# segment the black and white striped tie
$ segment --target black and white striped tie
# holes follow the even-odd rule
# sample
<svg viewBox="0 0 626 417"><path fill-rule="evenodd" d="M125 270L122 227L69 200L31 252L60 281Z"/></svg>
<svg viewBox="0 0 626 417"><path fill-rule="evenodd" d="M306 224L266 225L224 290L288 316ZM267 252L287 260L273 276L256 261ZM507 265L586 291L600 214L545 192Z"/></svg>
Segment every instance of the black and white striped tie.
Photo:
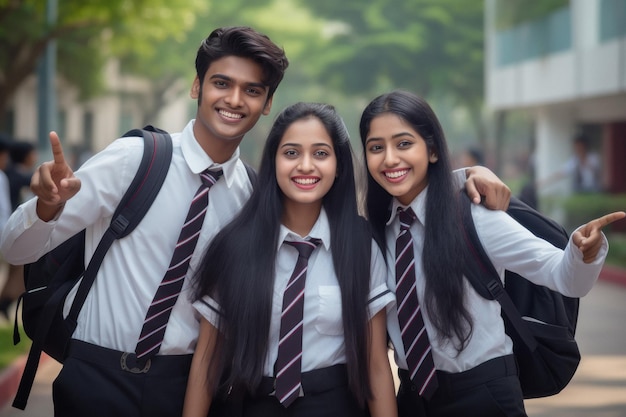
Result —
<svg viewBox="0 0 626 417"><path fill-rule="evenodd" d="M299 397L301 386L301 370L303 323L304 293L308 259L315 248L320 242L317 238L304 242L295 242L285 241L285 243L295 247L299 253L295 268L284 292L283 299L278 354L275 366L275 395L284 407L288 406Z"/></svg>
<svg viewBox="0 0 626 417"><path fill-rule="evenodd" d="M412 209L403 210L399 207L398 212L400 223L400 232L396 241L396 291L398 318L408 366L411 379L417 387L419 395L429 399L438 386L429 338L425 327L416 291L415 260L413 251L413 240L409 229L416 217Z"/></svg>
<svg viewBox="0 0 626 417"><path fill-rule="evenodd" d="M210 187L214 185L222 174L222 171L213 171L205 170L200 175L202 183L192 201L184 224L177 242L171 262L148 310L135 351L138 359L154 356L160 349L171 312L181 291L183 284L204 220L208 204L208 196Z"/></svg>

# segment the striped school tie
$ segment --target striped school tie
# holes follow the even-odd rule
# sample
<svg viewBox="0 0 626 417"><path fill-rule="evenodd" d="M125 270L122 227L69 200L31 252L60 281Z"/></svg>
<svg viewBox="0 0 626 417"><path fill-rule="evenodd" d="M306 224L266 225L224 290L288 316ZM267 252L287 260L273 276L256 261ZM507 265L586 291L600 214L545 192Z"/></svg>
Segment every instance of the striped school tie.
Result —
<svg viewBox="0 0 626 417"><path fill-rule="evenodd" d="M411 207L405 210L399 208L398 213L400 221L400 232L396 241L396 295L398 306L398 318L408 366L411 379L418 389L419 395L427 399L431 397L438 385L432 356L431 347L418 300L416 289L415 264L413 245L413 240L409 229L416 217Z"/></svg>
<svg viewBox="0 0 626 417"><path fill-rule="evenodd" d="M283 297L278 354L275 366L275 395L283 406L287 407L298 398L301 390L301 370L303 323L304 293L308 259L315 248L320 242L317 238L304 242L293 242L285 241L285 243L295 247L299 253L295 268L284 292Z"/></svg>
<svg viewBox="0 0 626 417"><path fill-rule="evenodd" d="M137 359L148 358L157 354L160 349L171 312L181 291L188 267L201 231L208 204L208 196L210 187L215 184L222 174L222 170L216 171L205 170L200 175L202 183L192 201L184 224L177 242L171 262L148 310L135 351Z"/></svg>

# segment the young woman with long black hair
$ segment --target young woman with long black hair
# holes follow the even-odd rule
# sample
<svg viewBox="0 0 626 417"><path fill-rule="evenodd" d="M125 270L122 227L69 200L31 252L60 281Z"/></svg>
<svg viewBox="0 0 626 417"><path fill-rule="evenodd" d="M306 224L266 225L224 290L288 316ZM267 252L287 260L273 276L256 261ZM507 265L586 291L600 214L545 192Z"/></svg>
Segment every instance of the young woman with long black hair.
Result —
<svg viewBox="0 0 626 417"><path fill-rule="evenodd" d="M443 131L435 114L427 102L412 93L397 91L375 98L362 113L360 133L368 170L367 210L376 237L385 244L388 267L388 286L396 295L397 301L388 312L388 332L394 346L401 384L398 394L398 413L401 417L430 416L526 416L510 339L505 333L498 301L483 299L463 276L463 239L458 214L458 188L451 175L450 160ZM502 211L491 211L480 205L472 205L472 214L480 240L495 267L503 277L505 268L568 296L581 297L590 290L597 279L608 249L608 243L601 231L602 227L625 216L624 212L613 213L583 225L573 233L564 251L536 237ZM415 337L409 337L415 327Z"/></svg>
<svg viewBox="0 0 626 417"><path fill-rule="evenodd" d="M387 351L385 307L394 299L386 284L386 269L382 253L373 240L369 225L358 213L352 154L347 130L333 107L325 104L297 103L279 114L269 134L263 153L257 182L251 198L237 217L217 235L208 249L197 277L194 306L203 317L200 334L192 365L185 405L185 416L206 416L212 402L221 401L218 392L227 392L228 415L259 416L365 416L368 408L373 417L396 416L393 382ZM304 303L301 323L284 336L283 303L292 284L290 279L298 258L297 245L313 247L306 271L306 284L299 294ZM295 332L302 350L283 368L281 350ZM281 389L283 376L289 373L289 366L295 367L298 378L285 393Z"/></svg>

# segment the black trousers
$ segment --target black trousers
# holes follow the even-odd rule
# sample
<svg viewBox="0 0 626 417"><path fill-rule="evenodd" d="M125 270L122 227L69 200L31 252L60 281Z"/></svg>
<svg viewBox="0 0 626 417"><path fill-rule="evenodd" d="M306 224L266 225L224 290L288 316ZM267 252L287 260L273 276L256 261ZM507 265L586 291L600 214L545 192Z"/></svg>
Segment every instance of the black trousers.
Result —
<svg viewBox="0 0 626 417"><path fill-rule="evenodd" d="M427 401L418 395L416 386L411 382L407 370L398 370L401 383L397 396L398 412L399 417L465 417L469 416L492 417L526 417L523 400L523 396L519 382L517 366L513 355L493 359L465 372L457 373L450 373L437 371L439 386L431 399Z"/></svg>
<svg viewBox="0 0 626 417"><path fill-rule="evenodd" d="M211 409L210 417L361 417L369 416L367 409L359 406L348 386L346 369L345 365L336 365L331 367L306 372L302 374L302 384L304 395L295 400L288 408L284 407L273 394L274 388L274 378L264 378L258 390L252 395L244 395L238 398L236 394Z"/></svg>
<svg viewBox="0 0 626 417"><path fill-rule="evenodd" d="M109 417L113 416L136 417L179 417L182 413L184 398L192 355L155 356L146 364L137 364L133 355L79 341L73 340L70 345L69 355L53 385L53 397L55 417Z"/></svg>

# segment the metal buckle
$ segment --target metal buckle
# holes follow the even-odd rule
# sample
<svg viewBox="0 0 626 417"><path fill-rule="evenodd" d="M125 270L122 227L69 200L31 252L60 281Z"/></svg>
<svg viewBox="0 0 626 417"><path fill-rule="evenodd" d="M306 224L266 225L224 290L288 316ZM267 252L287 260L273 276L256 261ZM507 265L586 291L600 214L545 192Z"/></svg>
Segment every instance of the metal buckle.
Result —
<svg viewBox="0 0 626 417"><path fill-rule="evenodd" d="M151 364L151 359L148 359L145 364L143 368L143 369L136 367L129 368L127 365L127 357L132 353L126 352L121 355L120 361L121 369L135 374L146 373L147 373L150 368ZM134 353L133 355L134 358ZM135 359L136 362L136 357Z"/></svg>

